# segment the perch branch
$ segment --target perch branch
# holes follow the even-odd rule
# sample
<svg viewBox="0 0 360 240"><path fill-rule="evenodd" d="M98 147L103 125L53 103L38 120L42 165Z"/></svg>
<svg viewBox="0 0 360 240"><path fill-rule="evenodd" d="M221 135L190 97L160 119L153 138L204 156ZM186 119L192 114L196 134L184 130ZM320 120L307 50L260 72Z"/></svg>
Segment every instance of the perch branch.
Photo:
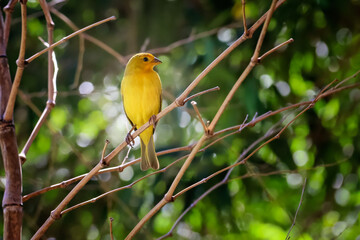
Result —
<svg viewBox="0 0 360 240"><path fill-rule="evenodd" d="M72 190L58 206L52 213L45 222L35 234L32 239L39 239L46 231L54 221L60 217L60 212L67 204L98 171L103 168L104 165L109 163L119 152L125 148L127 144L124 140L120 145L119 145L110 153L85 176ZM241 43L249 37L244 37L242 36L217 57L183 92L175 101L160 112L156 117L157 119L161 118L171 111L177 107L182 106L183 101L205 76L224 58L234 49ZM265 20L264 16L268 15L266 12L249 30L249 32L254 32ZM132 134L133 139L137 136L149 126L149 122L145 124ZM31 57L30 60L32 60L48 50L47 48ZM202 143L206 137L203 137L195 147L194 149L199 148ZM161 206L159 204L165 202L162 200L151 212L155 213L157 208ZM141 226L146 222L143 218L138 225ZM281 5L286 0L281 0L277 6L277 7ZM188 159L190 159L191 155L195 155L194 150L193 150ZM54 48L56 43L49 47ZM188 161L187 160L183 166L186 166ZM68 36L74 36L74 33ZM77 34L81 32L78 31Z"/></svg>
<svg viewBox="0 0 360 240"><path fill-rule="evenodd" d="M246 123L247 117L244 120L242 124L220 130L214 133L210 138L216 137L224 133L235 130L235 132L232 132L220 138L218 138L214 141L210 143L207 147L209 147L213 145L217 142L227 137L237 133L248 127L253 127L258 123L270 117L285 111L302 106L309 105L312 101L307 101L295 104L285 107L279 109L275 111L268 112ZM34 197L49 191L60 188L64 188L75 182L80 181L86 174L81 175L50 186L32 193L28 194L23 197L23 202L24 202ZM97 174L112 172L121 172L127 167L137 163L141 160L139 158L127 163L113 167L100 170ZM319 98L323 98L347 89L355 88L360 86L360 83L356 83L354 84L350 84L336 89L332 88L322 94ZM157 153L157 156L161 156L167 154L182 151L190 151L196 143L190 145L166 150Z"/></svg>

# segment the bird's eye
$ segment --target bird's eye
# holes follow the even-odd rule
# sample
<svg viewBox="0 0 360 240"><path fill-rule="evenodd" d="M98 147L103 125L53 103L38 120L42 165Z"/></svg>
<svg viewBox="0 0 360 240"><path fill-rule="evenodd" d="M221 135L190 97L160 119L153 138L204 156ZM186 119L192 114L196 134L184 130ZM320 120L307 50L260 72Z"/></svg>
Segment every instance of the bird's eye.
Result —
<svg viewBox="0 0 360 240"><path fill-rule="evenodd" d="M146 57L143 58L144 62L147 62L149 59Z"/></svg>

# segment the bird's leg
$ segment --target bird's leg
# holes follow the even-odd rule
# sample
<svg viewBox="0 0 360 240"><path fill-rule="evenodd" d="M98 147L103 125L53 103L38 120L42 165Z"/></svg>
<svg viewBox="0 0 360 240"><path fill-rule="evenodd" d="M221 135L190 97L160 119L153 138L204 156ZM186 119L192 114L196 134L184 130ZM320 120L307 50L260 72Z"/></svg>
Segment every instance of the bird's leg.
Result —
<svg viewBox="0 0 360 240"><path fill-rule="evenodd" d="M149 123L151 126L152 124L155 130L156 124L157 123L156 120L157 120L156 115L152 115L149 120Z"/></svg>
<svg viewBox="0 0 360 240"><path fill-rule="evenodd" d="M135 125L131 127L133 128L130 130L126 136L125 140L128 145L132 148L135 144L134 139L131 134L131 132L135 129Z"/></svg>

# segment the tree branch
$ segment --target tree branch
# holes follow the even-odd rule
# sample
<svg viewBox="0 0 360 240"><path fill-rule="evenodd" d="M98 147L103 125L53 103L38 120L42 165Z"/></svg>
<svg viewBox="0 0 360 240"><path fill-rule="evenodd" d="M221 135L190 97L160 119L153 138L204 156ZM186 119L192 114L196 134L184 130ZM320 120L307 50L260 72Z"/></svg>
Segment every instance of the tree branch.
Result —
<svg viewBox="0 0 360 240"><path fill-rule="evenodd" d="M29 149L37 135L40 129L46 120L47 117L50 113L52 109L55 105L57 93L56 80L57 79L58 67L55 53L51 49L52 56L52 60L47 64L53 64L53 67L48 70L54 72L47 77L52 77L52 81L48 81L48 85L49 97L46 103L46 106L41 115L38 121L28 139L19 155L22 164L24 164L26 160L26 155ZM48 45L50 44L43 42L45 46L50 46ZM50 91L53 91L51 95Z"/></svg>
<svg viewBox="0 0 360 240"><path fill-rule="evenodd" d="M63 38L57 42L42 50L32 56L27 59L26 58L26 63L30 63L31 62L38 57L43 54L47 52L51 49L52 49L61 44L78 35L79 34L84 32L92 28L107 22L110 21L112 21L116 19L113 15L112 17L107 18L85 27Z"/></svg>
<svg viewBox="0 0 360 240"><path fill-rule="evenodd" d="M292 229L295 225L297 216L301 205L303 200L304 193L306 185L307 179L305 178L302 189L301 197L299 202L298 207L295 214L292 224L285 239L286 240L290 240L290 234Z"/></svg>
<svg viewBox="0 0 360 240"><path fill-rule="evenodd" d="M21 39L19 56L17 62L17 68L15 77L12 86L8 102L4 113L3 118L6 121L11 121L13 118L13 114L17 91L19 87L23 72L25 65L25 60L24 62L25 54L26 43L27 23L27 8L26 6L27 0L22 0L21 2L20 0L21 10L22 23L21 34Z"/></svg>

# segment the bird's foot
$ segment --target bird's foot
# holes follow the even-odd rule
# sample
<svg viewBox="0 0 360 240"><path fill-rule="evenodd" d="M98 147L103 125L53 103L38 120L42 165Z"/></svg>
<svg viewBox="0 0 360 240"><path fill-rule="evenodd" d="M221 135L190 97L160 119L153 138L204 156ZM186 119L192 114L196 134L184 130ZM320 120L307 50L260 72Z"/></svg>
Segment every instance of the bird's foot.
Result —
<svg viewBox="0 0 360 240"><path fill-rule="evenodd" d="M128 133L126 136L125 140L128 145L132 148L135 144L134 138L132 137L131 133L135 128L136 127L132 127L132 128Z"/></svg>
<svg viewBox="0 0 360 240"><path fill-rule="evenodd" d="M156 115L152 115L149 120L149 123L155 127L157 118L156 119Z"/></svg>

